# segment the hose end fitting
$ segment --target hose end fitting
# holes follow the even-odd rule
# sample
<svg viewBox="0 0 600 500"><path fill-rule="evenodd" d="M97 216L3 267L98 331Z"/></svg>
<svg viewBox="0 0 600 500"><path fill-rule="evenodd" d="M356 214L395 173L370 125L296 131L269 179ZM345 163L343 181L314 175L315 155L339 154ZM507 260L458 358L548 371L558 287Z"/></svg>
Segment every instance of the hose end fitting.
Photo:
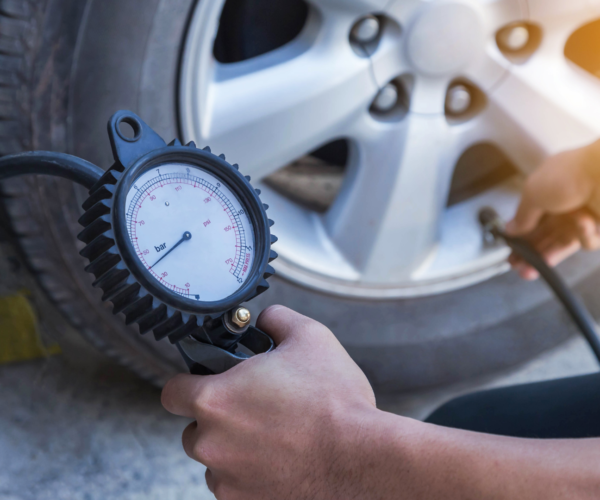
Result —
<svg viewBox="0 0 600 500"><path fill-rule="evenodd" d="M486 243L492 244L496 242L496 240L503 237L505 227L504 222L495 210L490 207L484 207L479 211L478 218L483 230L484 239Z"/></svg>

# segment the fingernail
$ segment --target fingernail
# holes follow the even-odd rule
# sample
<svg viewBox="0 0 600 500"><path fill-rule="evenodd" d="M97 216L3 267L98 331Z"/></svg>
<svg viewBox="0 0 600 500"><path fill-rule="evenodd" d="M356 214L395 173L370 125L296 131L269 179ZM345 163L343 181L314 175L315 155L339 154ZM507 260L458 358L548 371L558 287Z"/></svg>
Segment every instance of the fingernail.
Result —
<svg viewBox="0 0 600 500"><path fill-rule="evenodd" d="M527 264L524 264L519 270L519 274L523 279L528 281L532 281L536 280L539 276L539 274L536 269Z"/></svg>

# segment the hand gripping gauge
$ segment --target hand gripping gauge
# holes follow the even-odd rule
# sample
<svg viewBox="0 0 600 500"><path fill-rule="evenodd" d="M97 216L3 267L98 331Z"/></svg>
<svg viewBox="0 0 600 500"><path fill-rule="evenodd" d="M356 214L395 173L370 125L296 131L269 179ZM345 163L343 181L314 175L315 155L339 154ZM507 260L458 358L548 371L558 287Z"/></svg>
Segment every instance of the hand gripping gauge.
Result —
<svg viewBox="0 0 600 500"><path fill-rule="evenodd" d="M114 314L123 313L127 324L137 324L141 335L152 331L157 341L166 338L176 345L192 372L199 374L222 373L254 354L268 352L274 348L273 339L249 324L249 313L239 306L269 289L268 279L276 271L268 264L278 256L270 247L278 239L269 231L274 222L267 218L266 209L259 197L260 191L252 188L249 177L245 177L221 155L213 155L209 148L197 149L193 141L184 147L177 139L168 145L134 113L119 110L109 121L108 130L115 162L90 189L88 198L83 205L84 212L79 221L84 228L78 237L87 246L79 253L90 261L85 269L96 277L93 285L103 291L102 301L112 302ZM134 132L131 137L122 132L122 124L128 124Z"/></svg>

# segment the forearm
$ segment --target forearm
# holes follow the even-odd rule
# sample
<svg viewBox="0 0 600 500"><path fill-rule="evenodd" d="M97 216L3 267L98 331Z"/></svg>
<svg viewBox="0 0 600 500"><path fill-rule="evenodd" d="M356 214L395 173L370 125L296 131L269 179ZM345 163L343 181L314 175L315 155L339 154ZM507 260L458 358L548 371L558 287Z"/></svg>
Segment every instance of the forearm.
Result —
<svg viewBox="0 0 600 500"><path fill-rule="evenodd" d="M362 471L366 487L361 498L392 499L431 499L466 500L496 499L500 500L565 499L573 500L598 498L600 494L600 440L530 440L501 437L443 428L406 419L388 414L380 413L373 421L370 443L364 441L361 462L370 468Z"/></svg>

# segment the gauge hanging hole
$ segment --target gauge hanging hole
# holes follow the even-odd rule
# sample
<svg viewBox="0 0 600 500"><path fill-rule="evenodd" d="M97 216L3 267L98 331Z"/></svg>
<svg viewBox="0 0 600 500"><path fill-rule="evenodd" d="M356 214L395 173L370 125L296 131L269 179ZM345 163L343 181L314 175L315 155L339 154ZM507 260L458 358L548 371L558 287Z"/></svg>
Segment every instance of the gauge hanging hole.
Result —
<svg viewBox="0 0 600 500"><path fill-rule="evenodd" d="M131 116L123 116L119 121L116 128L117 132L121 139L130 142L136 142L141 136L142 131L142 127L138 120Z"/></svg>

